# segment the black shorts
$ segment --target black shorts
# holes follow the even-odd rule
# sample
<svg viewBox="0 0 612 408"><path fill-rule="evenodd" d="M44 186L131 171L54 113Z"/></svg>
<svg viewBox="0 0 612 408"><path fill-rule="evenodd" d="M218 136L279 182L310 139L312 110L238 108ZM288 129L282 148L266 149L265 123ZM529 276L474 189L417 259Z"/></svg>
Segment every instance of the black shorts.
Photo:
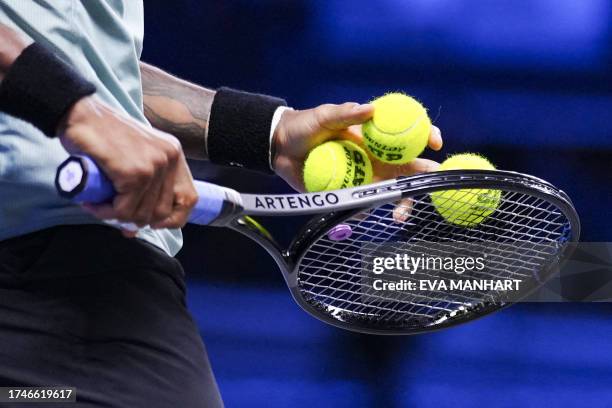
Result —
<svg viewBox="0 0 612 408"><path fill-rule="evenodd" d="M102 226L62 226L0 242L0 386L48 386L59 385L76 387L77 404L45 403L45 407L59 406L86 407L178 407L185 408L223 406L198 329L186 307L184 273L178 261L151 245L140 240L123 238L117 230ZM14 406L23 408L29 404L21 403Z"/></svg>

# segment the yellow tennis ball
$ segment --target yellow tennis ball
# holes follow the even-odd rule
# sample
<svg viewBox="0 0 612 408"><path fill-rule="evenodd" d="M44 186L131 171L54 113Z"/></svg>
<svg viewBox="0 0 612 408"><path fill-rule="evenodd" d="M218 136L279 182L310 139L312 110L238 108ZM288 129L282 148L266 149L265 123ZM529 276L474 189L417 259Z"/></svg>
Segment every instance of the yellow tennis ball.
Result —
<svg viewBox="0 0 612 408"><path fill-rule="evenodd" d="M337 140L323 143L310 151L304 164L303 178L307 192L313 192L346 188L372 183L373 173L372 165L365 151L355 143L343 140Z"/></svg>
<svg viewBox="0 0 612 408"><path fill-rule="evenodd" d="M362 130L366 146L376 158L384 162L394 164L404 164L414 160L422 153L427 145L431 129L431 122L424 107L417 101L411 97L401 93L389 93L371 102L374 107L373 118L364 124Z"/></svg>
<svg viewBox="0 0 612 408"><path fill-rule="evenodd" d="M453 224L464 227L475 227L481 223L497 209L501 200L501 193L499 190L483 189L458 189L435 192L430 194L431 199L434 206L440 215L447 221ZM495 167L485 158L479 155L471 153L464 153L455 155L450 157L442 163L438 170L440 171L451 170L495 170Z"/></svg>

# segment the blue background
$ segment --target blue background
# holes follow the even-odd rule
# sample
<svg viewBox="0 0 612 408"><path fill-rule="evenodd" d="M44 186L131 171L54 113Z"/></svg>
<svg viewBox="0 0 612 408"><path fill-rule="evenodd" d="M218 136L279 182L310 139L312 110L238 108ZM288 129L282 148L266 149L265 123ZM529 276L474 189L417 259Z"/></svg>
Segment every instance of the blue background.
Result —
<svg viewBox="0 0 612 408"><path fill-rule="evenodd" d="M610 241L612 185L612 2L608 0L376 0L214 0L146 0L145 60L180 76L211 87L223 85L285 97L296 108L309 108L325 102L366 101L389 90L404 90L424 102L446 139L443 153L426 152L427 157L442 161L447 153L477 151L486 155L500 168L529 173L546 179L563 188L573 199L583 222L583 241ZM305 314L293 303L274 264L253 244L231 232L191 226L186 231L186 247L179 255L190 277L190 303L203 335L227 406L351 407L598 406L612 406L612 347L609 305L565 304L520 305L468 325L438 333L409 337L375 337L348 333L326 326ZM279 179L194 163L196 175L246 191L290 191ZM282 222L272 227L283 238L289 238L297 224Z"/></svg>

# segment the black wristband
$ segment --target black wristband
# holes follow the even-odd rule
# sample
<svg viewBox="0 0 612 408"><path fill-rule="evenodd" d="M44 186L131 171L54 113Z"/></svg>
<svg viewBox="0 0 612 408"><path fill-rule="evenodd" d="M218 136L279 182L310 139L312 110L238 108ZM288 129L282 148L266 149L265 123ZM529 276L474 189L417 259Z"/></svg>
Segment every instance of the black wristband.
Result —
<svg viewBox="0 0 612 408"><path fill-rule="evenodd" d="M207 150L210 161L218 164L244 167L249 169L267 173L273 173L270 167L270 135L272 119L277 108L281 106L286 106L286 102L281 99L265 95L247 93L227 88L220 88L216 94L211 109L207 141Z"/></svg>
<svg viewBox="0 0 612 408"><path fill-rule="evenodd" d="M12 65L0 86L0 110L6 113L31 123L48 136L54 137L61 120L70 107L80 99L96 92L96 87L86 80L67 64L38 43L34 43L25 49Z"/></svg>

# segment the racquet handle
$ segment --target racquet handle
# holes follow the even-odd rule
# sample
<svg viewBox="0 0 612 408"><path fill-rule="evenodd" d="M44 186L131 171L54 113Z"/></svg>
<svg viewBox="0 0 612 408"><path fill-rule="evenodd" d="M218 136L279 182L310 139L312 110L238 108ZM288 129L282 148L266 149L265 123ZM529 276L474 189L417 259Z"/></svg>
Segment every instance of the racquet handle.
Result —
<svg viewBox="0 0 612 408"><path fill-rule="evenodd" d="M116 194L111 181L90 157L80 155L72 155L58 167L55 182L56 188L60 196L67 198L76 203L83 203L100 204L112 201ZM189 217L189 222L194 224L205 225L213 224L223 216L237 214L242 208L241 197L236 191L213 184L201 181L195 181L194 184L199 198ZM134 224L120 224L121 227L131 230L138 230Z"/></svg>

